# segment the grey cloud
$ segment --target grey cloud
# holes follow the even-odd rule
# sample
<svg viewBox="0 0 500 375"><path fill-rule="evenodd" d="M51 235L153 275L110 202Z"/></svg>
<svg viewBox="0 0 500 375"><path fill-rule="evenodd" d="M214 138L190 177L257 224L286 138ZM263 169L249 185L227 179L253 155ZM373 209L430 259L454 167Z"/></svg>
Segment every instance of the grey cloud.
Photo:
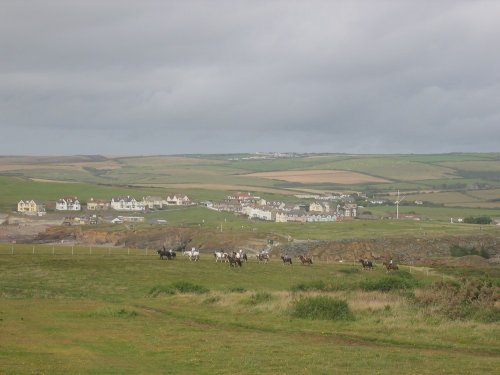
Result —
<svg viewBox="0 0 500 375"><path fill-rule="evenodd" d="M20 132L32 131L39 135L39 141L23 146L32 153L121 153L122 148L130 153L248 152L262 150L310 152L412 152L497 151L500 140L499 119L500 79L499 75L500 3L488 1L380 1L359 1L102 1L4 2L0 7L0 47L5 56L0 61L0 146L4 153L14 153L20 148L16 141ZM53 139L70 139L79 138L77 146L67 147ZM98 133L103 141L95 141Z"/></svg>

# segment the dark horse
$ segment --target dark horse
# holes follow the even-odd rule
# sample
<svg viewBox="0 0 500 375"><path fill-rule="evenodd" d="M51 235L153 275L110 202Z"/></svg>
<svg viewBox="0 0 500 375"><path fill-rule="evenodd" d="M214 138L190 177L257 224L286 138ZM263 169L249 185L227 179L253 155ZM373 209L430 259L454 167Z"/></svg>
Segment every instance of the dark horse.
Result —
<svg viewBox="0 0 500 375"><path fill-rule="evenodd" d="M159 253L160 259L163 259L165 257L169 260L175 259L176 257L176 252L171 250L166 250L164 246L162 249L157 250L158 255Z"/></svg>
<svg viewBox="0 0 500 375"><path fill-rule="evenodd" d="M363 267L363 269L373 269L373 265L372 261L360 259L358 261Z"/></svg>
<svg viewBox="0 0 500 375"><path fill-rule="evenodd" d="M241 259L236 257L236 253L234 251L233 253L228 255L227 258L229 262L230 267L238 267L236 266L242 267L242 264Z"/></svg>
<svg viewBox="0 0 500 375"><path fill-rule="evenodd" d="M287 255L282 255L281 258L284 264L285 264L289 263L288 264L292 265L292 261L291 257L290 257Z"/></svg>
<svg viewBox="0 0 500 375"><path fill-rule="evenodd" d="M307 256L299 255L299 258L303 266L305 264L310 264L312 265L313 263L311 258Z"/></svg>
<svg viewBox="0 0 500 375"><path fill-rule="evenodd" d="M396 263L387 262L383 262L383 265L386 267L387 271L395 270L399 270L399 269Z"/></svg>

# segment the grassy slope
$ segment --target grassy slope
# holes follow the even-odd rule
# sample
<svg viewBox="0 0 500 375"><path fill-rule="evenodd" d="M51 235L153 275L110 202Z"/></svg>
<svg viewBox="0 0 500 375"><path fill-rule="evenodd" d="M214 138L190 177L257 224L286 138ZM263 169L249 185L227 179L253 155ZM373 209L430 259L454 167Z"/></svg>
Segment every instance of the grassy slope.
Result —
<svg viewBox="0 0 500 375"><path fill-rule="evenodd" d="M275 260L266 265L250 262L241 269L230 269L226 264L215 264L212 258L203 257L199 264L180 259L171 262L158 260L154 257L94 256L2 255L0 259L0 368L7 373L77 373L268 374L329 374L333 373L400 374L402 363L407 374L468 373L493 373L500 365L499 325L452 321L417 310L396 293L360 292L355 286L362 280L385 277L380 267L373 272L342 272L359 266L319 263L309 267L298 266L286 267ZM292 318L288 311L296 295L289 291L293 285L320 280L342 286L343 291L328 294L347 300L356 317L354 321L323 321ZM204 294L151 295L151 291L162 287L167 289L176 281L186 281L207 287L210 291ZM413 277L425 284L443 276L413 270ZM272 296L266 303L248 303L257 292Z"/></svg>

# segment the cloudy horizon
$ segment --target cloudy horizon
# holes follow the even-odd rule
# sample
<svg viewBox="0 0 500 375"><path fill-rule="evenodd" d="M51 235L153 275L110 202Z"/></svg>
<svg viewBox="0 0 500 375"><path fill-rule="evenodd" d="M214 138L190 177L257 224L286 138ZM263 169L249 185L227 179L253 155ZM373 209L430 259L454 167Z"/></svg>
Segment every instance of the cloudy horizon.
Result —
<svg viewBox="0 0 500 375"><path fill-rule="evenodd" d="M500 50L497 45L500 38L500 2L488 1L157 1L48 1L43 2L5 1L0 4L0 155L72 155L76 154L131 155L238 153L264 151L309 153L352 153L375 154L402 153L499 152L500 140Z"/></svg>

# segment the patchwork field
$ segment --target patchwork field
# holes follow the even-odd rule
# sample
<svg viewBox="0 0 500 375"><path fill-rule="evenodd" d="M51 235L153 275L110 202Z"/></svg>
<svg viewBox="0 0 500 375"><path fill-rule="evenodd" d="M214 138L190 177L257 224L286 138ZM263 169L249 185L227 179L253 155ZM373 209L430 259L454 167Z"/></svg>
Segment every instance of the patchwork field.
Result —
<svg viewBox="0 0 500 375"><path fill-rule="evenodd" d="M347 185L369 183L384 183L389 181L384 179L371 176L364 174L354 172L337 170L294 170L292 171L263 172L246 175L252 177L258 177L262 178L287 181L292 182L296 182L307 185L307 184L328 183Z"/></svg>

